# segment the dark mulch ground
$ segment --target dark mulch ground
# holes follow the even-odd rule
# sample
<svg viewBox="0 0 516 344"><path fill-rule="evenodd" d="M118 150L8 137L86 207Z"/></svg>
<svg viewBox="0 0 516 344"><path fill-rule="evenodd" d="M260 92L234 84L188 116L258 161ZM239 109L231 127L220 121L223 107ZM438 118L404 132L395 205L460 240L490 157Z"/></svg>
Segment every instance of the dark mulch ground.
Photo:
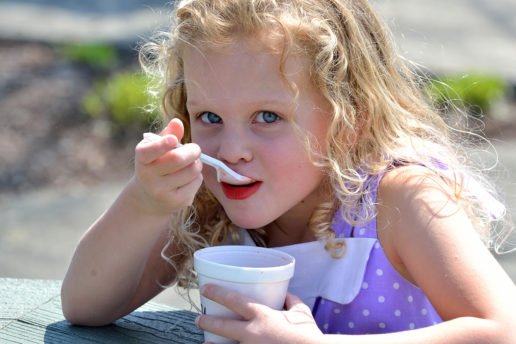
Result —
<svg viewBox="0 0 516 344"><path fill-rule="evenodd" d="M73 183L79 183L86 186L103 181L128 176L131 172L134 146L139 139L139 134L134 132L113 139L108 124L102 120L94 120L82 110L82 97L99 75L86 66L69 62L60 53L58 49L45 45L30 43L0 42L0 131L0 192L20 192L44 186L64 187ZM137 64L134 56L132 64Z"/></svg>
<svg viewBox="0 0 516 344"><path fill-rule="evenodd" d="M0 42L0 145L0 192L22 192L46 186L63 187L78 183L86 186L95 184L99 182L129 177L132 171L132 161L134 147L144 129L131 131L114 139L105 121L92 119L82 110L81 98L99 75L85 66L69 62L53 47L34 43ZM516 137L516 106L514 102L506 104L505 113L514 114L501 120L485 120L487 136L502 138ZM125 63L136 65L136 55L131 51Z"/></svg>

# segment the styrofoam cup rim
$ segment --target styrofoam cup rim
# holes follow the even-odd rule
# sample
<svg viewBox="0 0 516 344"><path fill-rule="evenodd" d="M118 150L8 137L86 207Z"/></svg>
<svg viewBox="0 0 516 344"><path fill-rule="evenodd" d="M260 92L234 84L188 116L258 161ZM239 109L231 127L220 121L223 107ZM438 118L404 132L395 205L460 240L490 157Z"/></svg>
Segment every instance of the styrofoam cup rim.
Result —
<svg viewBox="0 0 516 344"><path fill-rule="evenodd" d="M265 248L252 246L230 245L224 246L217 246L200 249L194 253L194 267L197 274L203 275L215 279L243 283L273 283L288 280L294 275L295 258L284 252L270 248ZM257 253L275 256L285 262L277 266L269 267L245 267L223 264L211 261L208 258L210 254L219 254L230 251L228 252Z"/></svg>

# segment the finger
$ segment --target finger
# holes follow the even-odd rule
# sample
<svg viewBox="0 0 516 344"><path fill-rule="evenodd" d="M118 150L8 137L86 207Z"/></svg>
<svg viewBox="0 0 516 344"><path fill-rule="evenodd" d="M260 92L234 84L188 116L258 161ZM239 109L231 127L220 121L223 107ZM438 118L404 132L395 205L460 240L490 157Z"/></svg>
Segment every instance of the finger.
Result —
<svg viewBox="0 0 516 344"><path fill-rule="evenodd" d="M174 185L178 188L189 183L193 180L200 176L202 179L202 174L203 164L198 158L191 163L179 169L172 165L169 169L164 169L161 166L157 172L160 176L166 178L163 180L167 183L170 182L169 186L170 185Z"/></svg>
<svg viewBox="0 0 516 344"><path fill-rule="evenodd" d="M163 176L181 171L190 167L193 163L199 173L202 169L202 164L200 160L201 151L199 146L195 144L187 144L187 145L179 147L167 152L157 159L152 162L158 169L158 173Z"/></svg>
<svg viewBox="0 0 516 344"><path fill-rule="evenodd" d="M199 174L189 182L179 187L177 187L170 191L171 195L170 196L175 200L174 202L178 204L182 204L184 206L188 206L192 204L196 194L202 183L203 179L201 174Z"/></svg>
<svg viewBox="0 0 516 344"><path fill-rule="evenodd" d="M311 310L300 298L293 294L289 293L288 292L285 301L285 309L289 311L300 311L304 313L308 312L309 313L311 314Z"/></svg>
<svg viewBox="0 0 516 344"><path fill-rule="evenodd" d="M136 160L143 164L148 164L154 161L169 151L175 148L179 142L176 136L172 135L167 135L159 138L147 139L142 140L136 147L135 152L135 156Z"/></svg>
<svg viewBox="0 0 516 344"><path fill-rule="evenodd" d="M184 134L184 126L182 122L179 118L173 118L161 133L160 135L173 135L177 137L180 142Z"/></svg>
<svg viewBox="0 0 516 344"><path fill-rule="evenodd" d="M174 173L168 175L162 176L162 181L164 184L164 189L173 190L178 190L187 186L195 180L200 180L202 184L203 177L201 173L202 168L202 164L198 159L197 161ZM166 187L167 184L170 187Z"/></svg>
<svg viewBox="0 0 516 344"><path fill-rule="evenodd" d="M155 190L154 194L168 194L175 199L184 199L180 194L184 192L185 197L195 193L202 183L203 177L201 173L202 168L202 164L199 160L176 172L164 175L160 175L156 169L152 167L143 171L140 171L139 175L141 179L145 180L150 185L152 185L151 189ZM193 183L196 185L191 185Z"/></svg>
<svg viewBox="0 0 516 344"><path fill-rule="evenodd" d="M311 309L298 297L292 294L288 293L287 294L285 302L285 307L287 311L282 313L288 323L295 325L310 324L315 324L312 314Z"/></svg>
<svg viewBox="0 0 516 344"><path fill-rule="evenodd" d="M195 320L195 324L199 329L210 332L217 335L236 340L243 338L243 334L248 323L245 321L230 319L222 317L210 315L199 315Z"/></svg>
<svg viewBox="0 0 516 344"><path fill-rule="evenodd" d="M249 297L230 289L213 284L206 284L201 287L200 291L203 296L213 301L226 307L246 319L251 319L255 317L260 307L265 307Z"/></svg>

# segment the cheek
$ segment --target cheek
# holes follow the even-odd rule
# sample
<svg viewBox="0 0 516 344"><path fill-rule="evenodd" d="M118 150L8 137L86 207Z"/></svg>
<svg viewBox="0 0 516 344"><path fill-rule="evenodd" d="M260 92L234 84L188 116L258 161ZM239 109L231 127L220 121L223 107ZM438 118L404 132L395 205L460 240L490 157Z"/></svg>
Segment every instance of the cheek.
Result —
<svg viewBox="0 0 516 344"><path fill-rule="evenodd" d="M292 162L294 156L299 156L291 149L295 149L295 147L292 143L287 140L281 140L278 142L267 144L263 144L260 150L261 160L266 168L270 170L279 170L288 167Z"/></svg>
<svg viewBox="0 0 516 344"><path fill-rule="evenodd" d="M199 133L194 130L192 130L191 138L193 143L196 143L201 148L201 152L209 156L215 157L216 146L214 140L207 135L205 133L204 135ZM204 174L204 169L203 172Z"/></svg>
<svg viewBox="0 0 516 344"><path fill-rule="evenodd" d="M220 187L220 185L217 180L217 174L216 170L212 167L206 164L203 164L202 171L203 181L205 185L211 192L215 194Z"/></svg>
<svg viewBox="0 0 516 344"><path fill-rule="evenodd" d="M190 131L191 135L191 140L192 142L197 144L202 147L202 137L195 129L195 127L191 127Z"/></svg>
<svg viewBox="0 0 516 344"><path fill-rule="evenodd" d="M216 192L217 188L219 188L219 184L217 180L217 174L214 168L211 167L207 165L204 165L203 168L202 172L203 178L205 184L212 193Z"/></svg>
<svg viewBox="0 0 516 344"><path fill-rule="evenodd" d="M282 144L275 147L271 147L269 155L267 154L264 161L267 165L270 172L275 176L288 181L290 179L295 180L307 170L311 170L315 168L311 162L303 142L295 140L297 141Z"/></svg>

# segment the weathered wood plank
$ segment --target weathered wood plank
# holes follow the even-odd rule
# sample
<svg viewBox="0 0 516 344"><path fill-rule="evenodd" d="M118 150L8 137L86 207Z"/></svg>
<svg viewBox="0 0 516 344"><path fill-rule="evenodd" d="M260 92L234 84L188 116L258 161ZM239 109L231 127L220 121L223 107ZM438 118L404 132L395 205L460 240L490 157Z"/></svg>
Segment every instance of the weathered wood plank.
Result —
<svg viewBox="0 0 516 344"><path fill-rule="evenodd" d="M94 328L74 326L65 320L61 310L61 305L59 293L60 283L55 281L51 284L47 281L0 279L0 288L2 295L0 318L7 321L0 330L0 343L145 343L202 343L203 339L202 331L195 327L194 320L197 314L189 311L181 310L161 304L150 302L123 318L108 326ZM13 296L12 300L21 303L17 305L8 304L9 293ZM20 292L26 296L19 297ZM42 288L49 288L44 292ZM12 287L17 285L19 289Z"/></svg>
<svg viewBox="0 0 516 344"><path fill-rule="evenodd" d="M0 330L12 321L19 318L24 314L33 310L43 303L51 299L60 293L61 282L53 280L22 279L0 278Z"/></svg>

